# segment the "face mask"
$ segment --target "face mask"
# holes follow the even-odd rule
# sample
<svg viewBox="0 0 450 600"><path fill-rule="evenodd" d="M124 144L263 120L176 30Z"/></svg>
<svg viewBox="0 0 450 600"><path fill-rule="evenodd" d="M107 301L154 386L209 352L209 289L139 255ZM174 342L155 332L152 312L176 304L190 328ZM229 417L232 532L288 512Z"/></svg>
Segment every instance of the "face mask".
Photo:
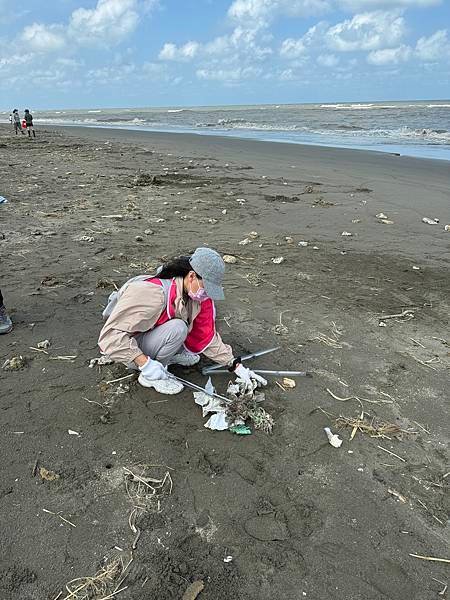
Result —
<svg viewBox="0 0 450 600"><path fill-rule="evenodd" d="M192 292L190 289L188 292L188 296L193 300L199 302L201 302L207 299L207 295L205 289L200 287L199 288L196 292Z"/></svg>
<svg viewBox="0 0 450 600"><path fill-rule="evenodd" d="M206 300L208 296L203 288L201 288L196 292L194 293L191 291L188 292L189 297L193 300L199 302Z"/></svg>

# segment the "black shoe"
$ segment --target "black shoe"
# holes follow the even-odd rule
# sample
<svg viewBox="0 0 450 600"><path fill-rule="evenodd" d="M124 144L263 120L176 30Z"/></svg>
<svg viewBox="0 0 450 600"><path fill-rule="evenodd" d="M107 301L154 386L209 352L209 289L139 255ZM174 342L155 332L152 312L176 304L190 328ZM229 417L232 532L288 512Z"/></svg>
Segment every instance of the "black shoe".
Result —
<svg viewBox="0 0 450 600"><path fill-rule="evenodd" d="M0 334L6 334L10 332L12 330L13 326L12 322L6 311L6 309L4 306L0 306Z"/></svg>

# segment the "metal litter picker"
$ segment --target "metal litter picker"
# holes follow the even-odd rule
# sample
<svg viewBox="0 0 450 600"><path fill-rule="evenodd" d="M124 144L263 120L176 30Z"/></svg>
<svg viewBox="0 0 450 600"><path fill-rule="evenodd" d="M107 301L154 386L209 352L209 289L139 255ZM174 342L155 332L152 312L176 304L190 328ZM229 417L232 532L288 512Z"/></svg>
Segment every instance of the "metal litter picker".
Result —
<svg viewBox="0 0 450 600"><path fill-rule="evenodd" d="M304 371L267 370L252 369L255 374L267 375L293 377L312 377L311 373ZM209 366L202 369L202 375L211 375L229 373L228 369L224 368L220 365L215 365L213 366ZM263 350L249 354L240 358L242 362L277 351L281 347L276 347L265 350Z"/></svg>

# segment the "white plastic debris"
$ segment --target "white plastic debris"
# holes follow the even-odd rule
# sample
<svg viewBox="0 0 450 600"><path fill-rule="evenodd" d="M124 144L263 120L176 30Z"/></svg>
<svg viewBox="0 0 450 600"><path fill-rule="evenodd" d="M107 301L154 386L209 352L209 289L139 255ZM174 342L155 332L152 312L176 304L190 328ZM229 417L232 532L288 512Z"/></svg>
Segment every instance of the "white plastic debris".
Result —
<svg viewBox="0 0 450 600"><path fill-rule="evenodd" d="M449 232L450 232L450 224L448 224L444 226L444 231Z"/></svg>
<svg viewBox="0 0 450 600"><path fill-rule="evenodd" d="M290 236L286 236L285 239L285 240L288 244L292 244L294 243L294 239Z"/></svg>
<svg viewBox="0 0 450 600"><path fill-rule="evenodd" d="M341 235L341 236L348 237L352 236L353 235L352 233L347 231L343 231Z"/></svg>
<svg viewBox="0 0 450 600"><path fill-rule="evenodd" d="M103 365L112 364L114 361L108 357L104 356L99 357L91 359L89 363L89 368L92 368L97 365L99 366Z"/></svg>
<svg viewBox="0 0 450 600"><path fill-rule="evenodd" d="M381 212L376 215L376 218L381 219L388 219L387 215L385 215L385 214Z"/></svg>
<svg viewBox="0 0 450 600"><path fill-rule="evenodd" d="M327 436L329 442L333 447L338 448L342 445L343 441L337 434L333 434L330 429L331 428L325 427L324 430Z"/></svg>
<svg viewBox="0 0 450 600"><path fill-rule="evenodd" d="M40 349L48 349L50 346L50 341L47 339L37 343L37 348Z"/></svg>
<svg viewBox="0 0 450 600"><path fill-rule="evenodd" d="M235 256L231 255L224 255L223 258L224 263L233 264L237 263L237 259Z"/></svg>
<svg viewBox="0 0 450 600"><path fill-rule="evenodd" d="M237 198L236 201L237 202L241 204L241 205L245 203L247 201L243 198Z"/></svg>
<svg viewBox="0 0 450 600"><path fill-rule="evenodd" d="M246 238L242 240L239 243L239 245L243 246L247 245L251 243L251 240L248 238Z"/></svg>
<svg viewBox="0 0 450 600"><path fill-rule="evenodd" d="M272 258L272 263L276 264L280 264L285 261L284 257L274 257L276 258Z"/></svg>
<svg viewBox="0 0 450 600"><path fill-rule="evenodd" d="M380 219L380 223L388 225L395 223L391 220L387 219Z"/></svg>
<svg viewBox="0 0 450 600"><path fill-rule="evenodd" d="M412 265L412 269L414 270L418 270L416 271L420 270L420 267L414 265L413 267Z"/></svg>
<svg viewBox="0 0 450 600"><path fill-rule="evenodd" d="M207 405L211 399L212 397L207 394L203 392L194 392L193 394L196 405L197 404L203 407ZM205 390L210 393L214 393L215 390L210 377L209 377L207 382L205 386Z"/></svg>
<svg viewBox="0 0 450 600"><path fill-rule="evenodd" d="M80 434L77 432L73 430L69 429L68 430L68 434L71 435L79 436Z"/></svg>
<svg viewBox="0 0 450 600"><path fill-rule="evenodd" d="M299 243L298 241L298 246L305 247L309 246L308 245L308 242L306 241L300 241Z"/></svg>
<svg viewBox="0 0 450 600"><path fill-rule="evenodd" d="M223 560L224 563L227 563L232 562L233 558L233 557L229 555L230 556L226 556Z"/></svg>
<svg viewBox="0 0 450 600"><path fill-rule="evenodd" d="M0 204L5 203L9 202L8 201L5 197L1 196L0 197Z"/></svg>
<svg viewBox="0 0 450 600"><path fill-rule="evenodd" d="M227 389L227 394L229 394L236 395L240 393L241 389L240 390L240 385L236 383L230 382Z"/></svg>
<svg viewBox="0 0 450 600"><path fill-rule="evenodd" d="M439 219L435 218L436 219L427 218L429 217L424 217L423 219L422 217L422 222L423 222L430 225L436 225L439 223Z"/></svg>
<svg viewBox="0 0 450 600"><path fill-rule="evenodd" d="M226 215L227 213L227 209L223 209L222 212L223 215Z"/></svg>
<svg viewBox="0 0 450 600"><path fill-rule="evenodd" d="M222 405L222 401L217 398L209 396L208 398L208 402L206 405L202 406L202 416L204 417L211 413L225 412L223 407Z"/></svg>
<svg viewBox="0 0 450 600"><path fill-rule="evenodd" d="M208 428L212 430L216 430L220 431L227 430L229 426L226 417L225 412L221 412L213 414L205 424L204 427Z"/></svg>
<svg viewBox="0 0 450 600"><path fill-rule="evenodd" d="M249 238L253 239L257 239L259 237L259 233L255 231L252 231L248 234Z"/></svg>

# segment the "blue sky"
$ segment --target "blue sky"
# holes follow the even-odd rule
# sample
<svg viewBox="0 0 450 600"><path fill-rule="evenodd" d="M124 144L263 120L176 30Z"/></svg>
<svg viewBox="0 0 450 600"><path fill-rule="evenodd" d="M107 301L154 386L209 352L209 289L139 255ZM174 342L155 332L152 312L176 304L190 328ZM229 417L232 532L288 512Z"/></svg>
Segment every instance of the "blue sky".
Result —
<svg viewBox="0 0 450 600"><path fill-rule="evenodd" d="M105 107L361 101L415 99L448 99L450 95L450 0L44 0L23 0L15 6L10 0L0 0L0 104L2 108L29 105L35 109Z"/></svg>

